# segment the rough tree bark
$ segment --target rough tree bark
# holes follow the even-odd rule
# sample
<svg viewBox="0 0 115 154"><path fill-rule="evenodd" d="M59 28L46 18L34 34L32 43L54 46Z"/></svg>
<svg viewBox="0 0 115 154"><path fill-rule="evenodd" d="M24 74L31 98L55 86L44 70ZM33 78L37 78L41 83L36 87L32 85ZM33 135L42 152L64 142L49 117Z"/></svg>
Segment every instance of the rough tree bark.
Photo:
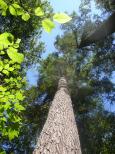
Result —
<svg viewBox="0 0 115 154"><path fill-rule="evenodd" d="M44 126L40 136L38 139L36 148L35 149L33 152L33 154L81 154L81 151L79 137L77 128L73 111L71 99L67 88L67 83L64 77L62 77L59 81L58 85L58 89L55 95L54 99L50 108L47 120Z"/></svg>

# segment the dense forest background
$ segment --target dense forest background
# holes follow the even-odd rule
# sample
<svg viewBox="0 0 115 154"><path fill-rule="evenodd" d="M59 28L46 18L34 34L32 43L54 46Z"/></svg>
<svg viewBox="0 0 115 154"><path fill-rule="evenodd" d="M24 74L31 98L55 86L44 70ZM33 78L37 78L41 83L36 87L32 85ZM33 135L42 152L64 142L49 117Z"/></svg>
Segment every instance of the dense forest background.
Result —
<svg viewBox="0 0 115 154"><path fill-rule="evenodd" d="M105 109L104 104L107 102L111 104L115 104L115 87L112 76L115 70L115 45L114 34L107 36L105 39L101 40L82 48L79 47L80 42L86 39L89 34L99 27L99 25L113 13L115 9L114 1L110 0L95 0L96 7L101 10L101 14L92 15L91 8L91 0L81 0L81 4L79 8L79 13L75 12L71 13L72 20L60 26L64 34L56 37L55 42L56 51L51 53L46 57L42 59L42 54L45 50L45 44L41 40L43 29L41 23L42 17L34 16L31 12L31 8L35 8L39 6L44 10L45 14L43 18L51 18L53 13L53 9L48 1L30 0L26 1L26 0L21 1L15 0L23 8L30 11L31 18L26 22L18 16L12 15L12 13L7 12L7 16L4 16L2 7L0 7L2 14L0 14L0 34L7 32L13 34L7 36L10 44L14 41L13 47L19 50L19 59L12 62L6 53L6 49L3 50L0 45L0 64L3 65L5 72L0 67L0 85L5 86L0 89L1 100L0 103L4 103L4 107L0 106L0 150L1 154L7 153L8 154L31 154L36 144L36 139L39 135L47 118L49 107L57 89L58 80L62 76L66 76L68 83L69 91L72 99L75 116L80 136L81 148L83 154L115 154L115 113ZM33 66L37 68L39 76L38 77L37 86L29 86L27 81L25 80L26 74L29 68L33 67ZM22 53L25 57L22 63ZM13 2L5 0L6 2L11 3ZM3 4L0 0L0 6ZM12 103L17 101L16 105ZM4 95L5 101L3 98Z"/></svg>

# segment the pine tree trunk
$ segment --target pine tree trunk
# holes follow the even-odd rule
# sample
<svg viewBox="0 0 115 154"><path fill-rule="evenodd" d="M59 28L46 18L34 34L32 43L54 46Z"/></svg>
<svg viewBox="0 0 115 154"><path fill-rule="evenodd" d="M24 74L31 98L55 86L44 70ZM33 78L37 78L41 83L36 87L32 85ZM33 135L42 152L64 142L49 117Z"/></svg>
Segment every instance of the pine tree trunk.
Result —
<svg viewBox="0 0 115 154"><path fill-rule="evenodd" d="M81 151L79 137L77 128L73 111L72 104L67 87L67 83L64 77L62 77L59 81L58 87L58 91L56 93L53 101L49 111L48 117L40 136L38 139L37 146L33 153L34 154L81 154Z"/></svg>

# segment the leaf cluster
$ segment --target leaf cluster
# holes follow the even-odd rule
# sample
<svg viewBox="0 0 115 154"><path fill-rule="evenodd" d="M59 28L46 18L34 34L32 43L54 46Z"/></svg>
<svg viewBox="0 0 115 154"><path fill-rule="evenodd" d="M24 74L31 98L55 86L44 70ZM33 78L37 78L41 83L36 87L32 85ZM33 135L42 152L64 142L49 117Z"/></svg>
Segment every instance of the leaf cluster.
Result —
<svg viewBox="0 0 115 154"><path fill-rule="evenodd" d="M21 111L25 110L21 102L24 100L23 90L20 89L24 86L25 82L19 74L20 72L20 66L24 59L24 58L23 54L18 52L19 45L20 41L20 39L14 40L14 36L12 34L8 33L4 33L0 35L0 79L0 134L2 138L7 138L8 136L9 140L11 140L18 136L21 122L21 114L20 116Z"/></svg>

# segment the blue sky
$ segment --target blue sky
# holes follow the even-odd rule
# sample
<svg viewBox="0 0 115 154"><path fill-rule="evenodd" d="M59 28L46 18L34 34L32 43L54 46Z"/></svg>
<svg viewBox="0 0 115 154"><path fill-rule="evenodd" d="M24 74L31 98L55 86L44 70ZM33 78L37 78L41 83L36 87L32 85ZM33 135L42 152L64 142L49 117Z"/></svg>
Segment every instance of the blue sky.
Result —
<svg viewBox="0 0 115 154"><path fill-rule="evenodd" d="M54 11L57 12L62 12L66 11L70 13L74 10L78 10L81 0L49 0L49 1L53 7Z"/></svg>

